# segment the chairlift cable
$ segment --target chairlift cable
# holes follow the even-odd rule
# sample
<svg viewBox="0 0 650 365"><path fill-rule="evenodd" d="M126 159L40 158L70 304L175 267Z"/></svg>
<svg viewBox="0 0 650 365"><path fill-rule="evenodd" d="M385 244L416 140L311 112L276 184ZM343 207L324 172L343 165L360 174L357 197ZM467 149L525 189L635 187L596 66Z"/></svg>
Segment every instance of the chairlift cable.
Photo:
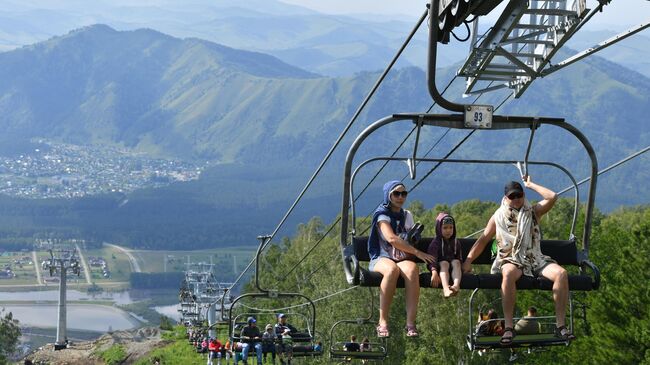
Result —
<svg viewBox="0 0 650 365"><path fill-rule="evenodd" d="M601 170L597 173L597 177L598 176L611 170L637 157L650 150L650 145L642 149L609 166ZM561 195L574 188L574 186L572 185L556 193L559 195ZM581 185L590 180L590 178L586 178L576 183L576 187L577 186ZM469 238L475 235L484 231L484 229L481 229L464 238Z"/></svg>
<svg viewBox="0 0 650 365"><path fill-rule="evenodd" d="M324 239L336 226L340 220L340 216L330 226L323 236L314 244L292 268L289 272L283 275L285 278L295 271L295 270ZM372 183L378 176L386 165L385 163L368 183L362 192L355 198L355 202ZM392 155L393 157L404 144L416 129L414 126L411 131L395 150Z"/></svg>
<svg viewBox="0 0 650 365"><path fill-rule="evenodd" d="M447 158L468 139L476 130L476 128L469 133L455 146L448 153L444 158L445 159ZM433 168L412 187L410 189L411 192L434 171L438 166L442 164L442 162L438 162ZM500 103L494 110L496 112L510 97L509 93ZM474 99L473 103L476 103L483 94L481 93ZM370 225L362 231L362 235L366 233L370 229ZM437 141L431 149L425 155L425 157L432 151L434 146L440 141ZM402 181L407 177L405 176ZM448 131L452 129L448 128Z"/></svg>
<svg viewBox="0 0 650 365"><path fill-rule="evenodd" d="M425 11L407 39L382 75L366 98L353 117L346 128L330 150L322 162L299 196L284 217L278 226L267 241L266 246L272 239L279 230L313 181L351 126L385 77L390 70L425 18L429 11ZM292 268L284 277L288 277L320 244L342 218L338 217L325 233ZM374 181L388 164L387 160L379 170L354 199L355 203ZM446 159L476 131L473 130L447 154ZM230 289L239 281L252 265L255 259L252 259L233 284ZM408 139L416 128L414 127L391 155L394 156ZM411 190L413 190L439 166L443 162L440 162L425 175ZM425 155L428 155L447 134L451 129L450 127ZM441 94L445 93L458 76L454 76L443 90ZM495 112L510 98L509 94L494 110ZM482 97L484 93L480 93L472 102L475 103ZM434 102L427 111L427 114L437 104ZM274 279L279 282L278 278ZM364 232L370 228L369 226Z"/></svg>
<svg viewBox="0 0 650 365"><path fill-rule="evenodd" d="M414 35L428 15L428 8L423 14L405 41L364 100L357 110L355 114L310 179L278 225L262 248L262 250L269 244L286 221L288 217L306 192L331 156L333 152L367 104L378 88ZM253 258L233 283L229 289L230 291L239 281L250 268L256 259ZM305 259L326 236L325 234L317 243L300 261L292 270ZM446 92L453 82L459 76L455 75L450 81L445 88L442 93ZM388 163L385 163L373 179L374 180ZM364 192L372 182L371 180L362 191ZM436 105L435 101L428 110L427 113ZM482 92L474 101L475 103L483 94ZM327 231L329 233L335 224ZM362 195L360 193L355 201ZM413 133L414 128L409 135ZM404 143L407 137L400 146Z"/></svg>
<svg viewBox="0 0 650 365"><path fill-rule="evenodd" d="M649 151L650 149L650 145L634 153L615 163L599 171L596 176L598 176L611 170L634 158L635 158ZM565 188L556 194L560 195L574 188L573 184L572 186ZM590 178L586 178L576 183L576 187L590 180Z"/></svg>
<svg viewBox="0 0 650 365"><path fill-rule="evenodd" d="M285 311L290 309L298 308L312 304L308 302L303 303L284 307L268 309L269 308L260 308L248 306L242 303L239 304L245 308L253 311L266 312L276 312ZM359 285L355 285L327 295L323 297L316 299L311 302L315 303L339 295L343 293L359 287Z"/></svg>
<svg viewBox="0 0 650 365"><path fill-rule="evenodd" d="M306 258L327 236L339 222L341 218L339 216L330 226L325 233L291 269L287 274L283 274L286 279ZM381 173L387 165L389 161L385 161L384 163L357 196L354 200L355 203L365 192ZM390 157L394 157L412 134L416 130L417 126L414 126L413 128L396 148ZM441 94L444 94L449 88L458 76L454 76L448 83ZM432 149L443 139L451 129L450 127L438 140ZM427 109L426 113L428 113L435 107L436 103L435 102ZM281 281L276 278L276 281Z"/></svg>
<svg viewBox="0 0 650 365"><path fill-rule="evenodd" d="M448 153L443 159L447 159L454 152L470 137L477 131L477 129L473 129L453 148ZM439 166L443 163L443 161L439 162L416 183L410 190L414 190L418 186ZM494 108L494 112L501 108L510 97L512 94L508 94L500 103L497 107ZM482 92L474 101L474 104L483 94Z"/></svg>
<svg viewBox="0 0 650 365"><path fill-rule="evenodd" d="M405 49L421 25L428 15L428 8L420 18L387 67L377 80L358 108L355 113L321 162L289 209L271 235L267 242L262 248L263 250L279 231L311 185L342 140L366 106L372 97ZM229 289L230 290L242 279L245 274L252 266L256 259L253 258L233 283Z"/></svg>

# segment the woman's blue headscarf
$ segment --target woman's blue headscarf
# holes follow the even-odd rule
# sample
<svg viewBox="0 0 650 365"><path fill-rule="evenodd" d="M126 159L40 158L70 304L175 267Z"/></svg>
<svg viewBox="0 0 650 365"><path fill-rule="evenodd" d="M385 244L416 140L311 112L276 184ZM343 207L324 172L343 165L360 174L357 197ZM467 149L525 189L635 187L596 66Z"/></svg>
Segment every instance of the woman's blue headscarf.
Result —
<svg viewBox="0 0 650 365"><path fill-rule="evenodd" d="M379 205L373 214L371 230L368 241L368 250L370 258L374 259L380 256L379 234L377 226L377 220L380 215L385 215L391 218L390 224L394 232L398 233L397 221L400 225L400 231L404 231L405 215L403 208L398 212L393 212L390 207L391 206L390 193L399 185L405 186L402 182L395 180L386 183L383 187L383 203Z"/></svg>

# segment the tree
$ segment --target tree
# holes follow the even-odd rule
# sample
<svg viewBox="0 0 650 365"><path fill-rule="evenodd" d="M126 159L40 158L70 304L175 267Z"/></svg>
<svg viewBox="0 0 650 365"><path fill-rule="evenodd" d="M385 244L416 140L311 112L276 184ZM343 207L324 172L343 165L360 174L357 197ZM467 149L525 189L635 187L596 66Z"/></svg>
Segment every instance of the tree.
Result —
<svg viewBox="0 0 650 365"><path fill-rule="evenodd" d="M14 320L11 311L3 316L1 315L5 312L3 308L0 312L0 365L7 364L7 358L16 351L16 347L18 343L18 340L21 335L21 331L18 322L15 318Z"/></svg>
<svg viewBox="0 0 650 365"><path fill-rule="evenodd" d="M650 301L650 207L627 208L605 215L596 210L592 222L593 228L589 258L601 269L602 284L598 291L573 293L574 305L585 303L589 327L580 318L581 307L574 307L575 331L579 338L568 347L562 346L550 348L543 352L521 352L517 363L541 364L546 363L638 363L650 365L650 312L647 305ZM339 243L339 225L326 235L320 219L312 219L309 223L301 225L294 237L282 239L283 243L268 245L260 264L263 287L276 289L281 292L298 292L317 302L317 333L327 333L335 321L366 317L371 311L376 321L378 288L350 288L343 276ZM485 356L478 356L468 351L464 341L468 330L468 301L471 291L462 291L455 299L443 299L439 290L422 289L417 320L422 337L416 339L406 338L404 330L405 322L404 292L401 288L396 294L391 307L391 337L386 340L390 353L386 363L415 365L437 363L492 364L505 363L510 355L508 351L494 351ZM425 235L433 235L436 215L441 211L450 212L456 219L461 237L483 228L498 206L495 202L468 200L451 206L438 205L428 210L414 203L412 209L417 212L416 219L424 224L428 231ZM569 199L561 199L541 223L545 239L567 239L573 217L573 202ZM517 296L517 309L520 313L531 304L537 306L541 313L554 313L552 293L544 291L520 291ZM475 295L475 303L501 307L499 291L484 290ZM351 334L374 337L374 327L349 326L348 333L331 340L343 341ZM264 305L251 301L248 305L259 308L282 308L302 303L302 298L292 302L280 300ZM357 235L366 235L370 219L361 215L357 221ZM580 241L584 221L584 207L581 207L575 231ZM315 364L330 363L326 357L309 362ZM307 252L311 253L301 260Z"/></svg>

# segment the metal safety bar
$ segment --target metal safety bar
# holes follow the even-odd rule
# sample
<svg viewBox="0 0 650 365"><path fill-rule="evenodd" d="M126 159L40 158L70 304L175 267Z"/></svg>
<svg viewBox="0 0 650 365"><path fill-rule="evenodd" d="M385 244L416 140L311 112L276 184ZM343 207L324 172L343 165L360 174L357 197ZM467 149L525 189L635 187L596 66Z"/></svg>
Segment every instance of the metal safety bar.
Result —
<svg viewBox="0 0 650 365"><path fill-rule="evenodd" d="M565 173L572 183L572 187L574 190L574 198L575 202L569 239L574 238L574 231L577 220L579 208L579 198L578 183L572 174L563 166L555 163L543 161L529 161L527 164L549 166L554 167ZM350 185L350 195L351 205L350 207L352 219L352 232L356 232L356 212L354 196L354 182L358 173L364 167L372 162L381 161L405 161L409 158L397 157L376 157L364 161L356 167L352 174ZM488 160L466 159L451 159L429 158L419 158L415 161L422 162L433 162L479 164L513 164L519 162L514 160Z"/></svg>

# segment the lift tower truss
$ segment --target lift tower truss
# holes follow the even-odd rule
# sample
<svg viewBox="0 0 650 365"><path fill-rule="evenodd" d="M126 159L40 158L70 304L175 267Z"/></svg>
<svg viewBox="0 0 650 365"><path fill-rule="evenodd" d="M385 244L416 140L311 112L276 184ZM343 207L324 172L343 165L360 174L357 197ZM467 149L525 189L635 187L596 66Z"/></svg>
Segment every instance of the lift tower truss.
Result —
<svg viewBox="0 0 650 365"><path fill-rule="evenodd" d="M505 88L511 88L515 97L519 97L548 64L553 56L578 28L587 15L586 0L512 0L507 3L503 12L496 22L487 32L480 36L477 35L478 19L474 23L471 52L458 73L467 79L465 94L470 95Z"/></svg>

